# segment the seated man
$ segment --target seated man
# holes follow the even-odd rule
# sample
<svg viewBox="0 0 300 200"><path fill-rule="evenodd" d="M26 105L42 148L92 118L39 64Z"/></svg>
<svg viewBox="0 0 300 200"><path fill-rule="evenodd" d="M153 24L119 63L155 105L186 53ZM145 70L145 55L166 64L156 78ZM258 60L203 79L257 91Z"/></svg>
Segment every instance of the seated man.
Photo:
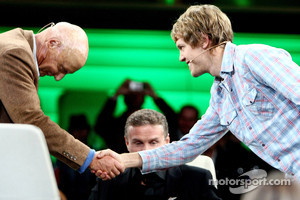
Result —
<svg viewBox="0 0 300 200"><path fill-rule="evenodd" d="M197 199L203 199L207 200L214 199L220 199L216 194L216 188L208 182L212 177L209 171L201 168L184 165L172 168L163 171L160 171L142 175L139 168L129 168L122 174L111 180L103 181L98 178L96 186L93 189L89 199L92 200L116 200L114 199L131 200L136 199L140 200L149 199L157 200L164 199L174 199L178 200L183 199L190 200ZM168 132L168 126L167 121L164 115L156 111L148 109L143 109L135 112L128 117L125 127L125 142L129 152L135 152L155 148L163 145L169 143L170 140Z"/></svg>

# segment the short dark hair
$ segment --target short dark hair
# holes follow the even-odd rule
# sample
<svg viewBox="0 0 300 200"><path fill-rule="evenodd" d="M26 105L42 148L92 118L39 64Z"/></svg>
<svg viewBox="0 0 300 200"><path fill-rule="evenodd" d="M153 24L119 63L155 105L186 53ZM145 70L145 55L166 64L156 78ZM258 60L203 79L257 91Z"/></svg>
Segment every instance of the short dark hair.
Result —
<svg viewBox="0 0 300 200"><path fill-rule="evenodd" d="M128 130L129 126L134 126L132 127L147 125L162 125L165 138L168 136L168 124L165 116L161 113L157 111L149 109L141 109L137 111L136 111L130 115L127 119L125 126L125 133L124 135L127 139L128 135Z"/></svg>

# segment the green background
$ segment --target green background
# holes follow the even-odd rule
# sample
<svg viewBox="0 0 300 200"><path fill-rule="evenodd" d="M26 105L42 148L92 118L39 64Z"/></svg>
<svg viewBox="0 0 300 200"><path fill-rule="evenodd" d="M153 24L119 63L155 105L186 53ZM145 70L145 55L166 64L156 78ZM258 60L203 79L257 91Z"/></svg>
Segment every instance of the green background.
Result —
<svg viewBox="0 0 300 200"><path fill-rule="evenodd" d="M67 129L70 115L75 114L85 114L88 118L89 123L93 126L97 116L107 98L112 95L124 80L128 78L138 81L144 81L149 82L159 96L163 98L177 111L185 104L194 104L203 115L209 105L210 93L210 88L214 78L207 74L197 78L191 77L187 64L179 62L179 52L176 47L170 36L170 31L130 30L117 30L85 29L89 38L90 50L88 59L86 65L80 70L71 75L68 75L60 81L55 81L53 77L41 77L39 87L39 94L41 101L41 105L46 115L59 124L62 128ZM244 44L261 43L285 49L291 54L294 61L299 65L300 63L300 35L278 34L271 34L235 33L234 38L234 44ZM103 148L103 141L92 132L90 143L96 149ZM147 98L143 107L157 109L150 97ZM121 98L117 105L117 109L115 115L119 115L125 108ZM8 27L1 27L0 32L12 29ZM36 28L32 29L37 32Z"/></svg>

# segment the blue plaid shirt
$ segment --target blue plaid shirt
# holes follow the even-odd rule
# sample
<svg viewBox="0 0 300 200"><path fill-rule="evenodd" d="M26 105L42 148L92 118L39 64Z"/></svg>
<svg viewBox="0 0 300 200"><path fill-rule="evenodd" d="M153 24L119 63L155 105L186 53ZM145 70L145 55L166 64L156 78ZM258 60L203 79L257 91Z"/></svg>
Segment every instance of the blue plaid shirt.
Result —
<svg viewBox="0 0 300 200"><path fill-rule="evenodd" d="M157 169L161 169L183 164L192 160L198 155L202 153L217 141L229 130L240 140L244 143L255 153L264 160L274 167L291 175L295 175L298 180L300 180L300 69L298 65L292 61L291 55L284 50L264 45L255 44L237 46L231 43L227 43L225 49L221 69L221 74L222 79L215 78L214 82L211 89L211 96L210 105L202 119L197 122L187 135L180 140L153 150L138 152L143 160L143 173L149 172Z"/></svg>

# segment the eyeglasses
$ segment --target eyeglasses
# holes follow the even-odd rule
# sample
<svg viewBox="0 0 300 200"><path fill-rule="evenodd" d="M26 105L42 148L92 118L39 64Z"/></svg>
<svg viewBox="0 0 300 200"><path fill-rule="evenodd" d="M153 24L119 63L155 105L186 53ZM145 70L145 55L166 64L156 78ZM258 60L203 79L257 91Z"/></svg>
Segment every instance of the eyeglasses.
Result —
<svg viewBox="0 0 300 200"><path fill-rule="evenodd" d="M55 24L54 22L50 22L50 23L41 28L37 33L37 34L40 33L40 32L48 27L50 27L50 28L56 25Z"/></svg>

